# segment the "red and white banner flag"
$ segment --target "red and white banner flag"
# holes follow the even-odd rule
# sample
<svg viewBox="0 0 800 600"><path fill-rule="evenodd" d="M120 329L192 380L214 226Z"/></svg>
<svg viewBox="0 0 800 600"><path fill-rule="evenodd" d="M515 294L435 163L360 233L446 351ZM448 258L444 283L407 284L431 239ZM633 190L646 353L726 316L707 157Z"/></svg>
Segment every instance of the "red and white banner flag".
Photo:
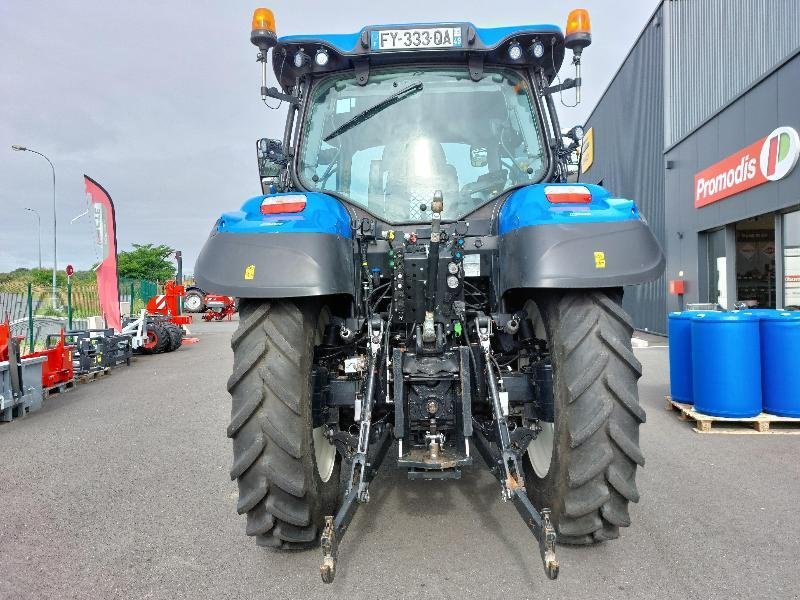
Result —
<svg viewBox="0 0 800 600"><path fill-rule="evenodd" d="M118 283L116 229L115 212L113 203L110 196L102 186L88 176L84 175L86 193L88 195L96 231L95 242L100 260L96 273L99 301L107 326L118 332L122 329L121 324Z"/></svg>

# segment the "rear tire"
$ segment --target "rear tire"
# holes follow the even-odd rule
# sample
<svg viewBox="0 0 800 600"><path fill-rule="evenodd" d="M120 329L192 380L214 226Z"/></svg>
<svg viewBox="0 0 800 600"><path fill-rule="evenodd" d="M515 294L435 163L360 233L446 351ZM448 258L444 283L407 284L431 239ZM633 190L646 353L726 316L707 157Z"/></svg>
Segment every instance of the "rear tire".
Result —
<svg viewBox="0 0 800 600"><path fill-rule="evenodd" d="M549 467L542 464L542 449L530 453L524 462L528 495L537 508L550 507L560 544L590 544L618 538L619 528L631 525L627 504L640 500L635 480L637 466L643 466L645 461L639 446L639 425L645 421L645 412L638 400L637 381L641 375L641 366L631 350L632 325L630 318L620 306L621 292L607 290L554 292L536 302L546 332L553 365L555 422L551 428L553 443Z"/></svg>
<svg viewBox="0 0 800 600"><path fill-rule="evenodd" d="M230 476L238 481L239 490L238 513L247 515L246 535L255 536L257 545L283 549L316 547L324 517L335 513L339 502L339 459L335 452L329 463L331 446L315 449L315 442L330 445L312 424L311 375L314 345L319 343L329 313L307 300L282 300L276 301L242 300L239 326L230 343L234 352L234 369L227 385L232 398L232 418L226 434L233 440L234 461ZM317 466L318 455L325 464Z"/></svg>
<svg viewBox="0 0 800 600"><path fill-rule="evenodd" d="M159 336L160 342L155 352L159 354L169 351L170 346L171 342L171 337L169 331L168 324L162 321L162 322L156 324L156 327L159 332Z"/></svg>
<svg viewBox="0 0 800 600"><path fill-rule="evenodd" d="M183 336L183 332L182 328L172 322L164 324L169 336L169 344L166 351L171 352L179 348L181 344Z"/></svg>

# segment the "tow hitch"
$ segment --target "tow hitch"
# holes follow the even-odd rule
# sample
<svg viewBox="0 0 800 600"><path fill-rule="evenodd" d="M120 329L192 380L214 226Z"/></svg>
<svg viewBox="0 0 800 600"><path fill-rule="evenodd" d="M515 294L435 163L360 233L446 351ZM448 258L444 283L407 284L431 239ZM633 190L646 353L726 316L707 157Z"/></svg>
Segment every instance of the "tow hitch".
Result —
<svg viewBox="0 0 800 600"><path fill-rule="evenodd" d="M361 403L359 430L356 449L349 461L350 474L345 491L344 500L336 515L325 517L325 525L321 535L321 546L323 555L320 571L323 582L332 583L335 577L339 543L351 521L359 504L369 502L369 483L379 467L391 442L390 430L385 428L374 445L375 453L368 456L370 442L372 411L374 404L378 370L381 363L381 346L384 330L384 321L376 316L370 324L370 347L369 370L364 397Z"/></svg>
<svg viewBox="0 0 800 600"><path fill-rule="evenodd" d="M487 377L492 404L496 429L494 433L499 451L492 447L480 423L475 422L474 430L476 434L477 448L493 473L501 483L503 500L512 502L529 529L538 540L541 559L547 577L552 580L558 578L559 566L555 552L556 534L550 520L550 508L543 508L540 514L527 497L521 464L522 456L529 442L536 438L537 431L526 428L516 428L513 435L509 432L508 423L501 402L493 366L494 362L490 342L492 331L492 320L488 317L479 317L474 321L482 350L486 359Z"/></svg>

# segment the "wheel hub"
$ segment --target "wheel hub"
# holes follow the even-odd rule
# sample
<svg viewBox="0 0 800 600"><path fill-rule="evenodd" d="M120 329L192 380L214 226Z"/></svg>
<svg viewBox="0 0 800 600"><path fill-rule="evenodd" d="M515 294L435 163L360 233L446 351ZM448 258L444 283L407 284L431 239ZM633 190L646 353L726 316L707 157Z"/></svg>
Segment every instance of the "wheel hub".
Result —
<svg viewBox="0 0 800 600"><path fill-rule="evenodd" d="M200 309L201 303L201 299L196 295L190 295L185 298L184 303L186 309L192 311L196 311Z"/></svg>
<svg viewBox="0 0 800 600"><path fill-rule="evenodd" d="M148 350L152 349L156 347L158 343L158 337L154 330L148 330L146 339L145 339L143 344L144 348Z"/></svg>
<svg viewBox="0 0 800 600"><path fill-rule="evenodd" d="M542 430L532 442L528 445L528 456L535 473L538 477L543 478L548 474L552 459L554 444L554 423L540 422Z"/></svg>
<svg viewBox="0 0 800 600"><path fill-rule="evenodd" d="M316 466L320 479L324 482L328 482L333 472L336 458L336 448L330 442L326 436L326 426L322 426L313 429L312 434Z"/></svg>

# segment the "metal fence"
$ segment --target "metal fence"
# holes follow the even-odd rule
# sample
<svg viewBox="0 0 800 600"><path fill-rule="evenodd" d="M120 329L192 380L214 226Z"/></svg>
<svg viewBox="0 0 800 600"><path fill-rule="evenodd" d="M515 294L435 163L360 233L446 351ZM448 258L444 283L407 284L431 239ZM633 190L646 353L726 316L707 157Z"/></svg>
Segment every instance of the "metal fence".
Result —
<svg viewBox="0 0 800 600"><path fill-rule="evenodd" d="M24 352L43 347L49 334L58 334L62 328L67 330L86 328L89 317L102 315L98 296L96 282L83 282L58 286L54 295L52 286L37 285L21 282L1 282L0 287L0 321L9 320L11 328L12 335L22 337ZM129 302L130 314L135 314L145 306L150 297L158 294L162 287L156 282L141 280L122 279L119 285L120 302Z"/></svg>
<svg viewBox="0 0 800 600"><path fill-rule="evenodd" d="M135 313L142 309L150 298L163 292L163 285L153 281L121 278L119 283L120 301L130 302L131 312Z"/></svg>

